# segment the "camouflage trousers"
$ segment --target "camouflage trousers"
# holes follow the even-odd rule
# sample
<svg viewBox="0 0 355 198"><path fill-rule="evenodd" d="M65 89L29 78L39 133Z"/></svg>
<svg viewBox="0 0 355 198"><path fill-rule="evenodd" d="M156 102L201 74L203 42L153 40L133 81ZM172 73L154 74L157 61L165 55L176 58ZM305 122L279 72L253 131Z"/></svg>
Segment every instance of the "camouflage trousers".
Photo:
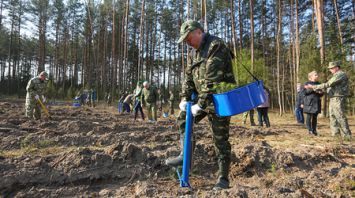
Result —
<svg viewBox="0 0 355 198"><path fill-rule="evenodd" d="M348 122L345 113L345 106L346 98L342 97L332 97L334 98L330 98L329 107L330 124L331 132L333 136L338 135L342 132L343 132L343 136L351 136L351 132L349 128Z"/></svg>
<svg viewBox="0 0 355 198"><path fill-rule="evenodd" d="M145 108L147 112L147 114L148 120L152 120L157 121L157 109L156 104L152 103L146 103Z"/></svg>
<svg viewBox="0 0 355 198"><path fill-rule="evenodd" d="M29 99L26 98L25 111L26 118L27 117L31 119L33 118L36 119L40 119L41 117L41 108L37 101Z"/></svg>
<svg viewBox="0 0 355 198"><path fill-rule="evenodd" d="M197 123L205 117L207 116L209 121L209 126L212 132L212 136L215 149L218 160L219 170L219 176L223 177L228 178L229 169L231 158L231 146L229 140L229 133L230 117L219 117L213 113L204 113L194 118L194 123ZM184 137L186 118L186 112L181 110L178 116L177 122L181 138ZM192 138L195 139L194 135Z"/></svg>
<svg viewBox="0 0 355 198"><path fill-rule="evenodd" d="M250 121L250 123L253 127L255 125L254 118L254 109L252 109L252 110L244 112L242 118L243 124L246 124L246 121L249 114Z"/></svg>

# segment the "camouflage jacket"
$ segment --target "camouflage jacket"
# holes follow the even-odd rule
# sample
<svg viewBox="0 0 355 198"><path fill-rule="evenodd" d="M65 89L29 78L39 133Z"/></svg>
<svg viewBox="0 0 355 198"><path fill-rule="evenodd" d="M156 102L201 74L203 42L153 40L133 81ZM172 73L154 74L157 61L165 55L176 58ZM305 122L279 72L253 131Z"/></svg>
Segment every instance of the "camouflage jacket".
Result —
<svg viewBox="0 0 355 198"><path fill-rule="evenodd" d="M159 95L156 88L151 86L151 87L148 88L150 89L143 88L142 91L141 98L141 102L144 104L155 104L159 98Z"/></svg>
<svg viewBox="0 0 355 198"><path fill-rule="evenodd" d="M214 89L214 85L224 82L231 83L235 83L233 72L232 63L233 54L220 38L210 35L206 33L203 38L200 48L191 52L191 57L189 57L187 67L185 71L185 78L183 84L182 92L181 97L189 102L194 91L198 93L198 100L197 102L201 108L205 109L209 106L213 107L212 100L212 94L216 93L216 90Z"/></svg>
<svg viewBox="0 0 355 198"><path fill-rule="evenodd" d="M136 101L141 101L142 89L141 87L137 87L134 91L135 96L134 94L134 96Z"/></svg>
<svg viewBox="0 0 355 198"><path fill-rule="evenodd" d="M35 94L40 96L45 94L45 92L48 80L42 81L38 78L40 77L33 77L28 83L26 89L27 93L26 98L29 99L34 99Z"/></svg>
<svg viewBox="0 0 355 198"><path fill-rule="evenodd" d="M326 89L327 87L327 92L330 98L335 97L344 97L349 95L349 87L348 78L344 72L340 70L336 73L325 83L323 83L319 85L314 86L314 90L319 90Z"/></svg>

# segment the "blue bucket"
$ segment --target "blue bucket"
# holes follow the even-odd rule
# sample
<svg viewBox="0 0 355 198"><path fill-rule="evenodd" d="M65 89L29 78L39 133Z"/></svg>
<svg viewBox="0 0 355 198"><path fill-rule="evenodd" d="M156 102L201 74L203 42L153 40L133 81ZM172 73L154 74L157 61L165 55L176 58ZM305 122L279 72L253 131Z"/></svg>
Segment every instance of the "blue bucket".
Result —
<svg viewBox="0 0 355 198"><path fill-rule="evenodd" d="M217 94L213 94L213 100L215 111L218 116L231 116L239 114L250 110L255 108L261 104L265 102L265 98L262 81L257 81L224 93Z"/></svg>
<svg viewBox="0 0 355 198"><path fill-rule="evenodd" d="M79 98L75 98L73 103L73 107L80 107L81 106L80 101L80 99Z"/></svg>

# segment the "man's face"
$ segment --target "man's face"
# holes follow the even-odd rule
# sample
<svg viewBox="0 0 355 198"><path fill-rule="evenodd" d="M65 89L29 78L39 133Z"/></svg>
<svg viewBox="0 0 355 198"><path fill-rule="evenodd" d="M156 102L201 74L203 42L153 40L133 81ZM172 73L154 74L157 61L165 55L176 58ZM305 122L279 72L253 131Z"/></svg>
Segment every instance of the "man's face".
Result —
<svg viewBox="0 0 355 198"><path fill-rule="evenodd" d="M198 49L200 46L202 39L202 31L199 29L197 29L193 31L188 34L185 40L186 43L190 46L196 49Z"/></svg>
<svg viewBox="0 0 355 198"><path fill-rule="evenodd" d="M39 74L39 79L43 81L46 79L45 75L41 74L40 76Z"/></svg>
<svg viewBox="0 0 355 198"><path fill-rule="evenodd" d="M332 74L336 73L339 69L340 68L336 66L336 67L331 68L329 69Z"/></svg>

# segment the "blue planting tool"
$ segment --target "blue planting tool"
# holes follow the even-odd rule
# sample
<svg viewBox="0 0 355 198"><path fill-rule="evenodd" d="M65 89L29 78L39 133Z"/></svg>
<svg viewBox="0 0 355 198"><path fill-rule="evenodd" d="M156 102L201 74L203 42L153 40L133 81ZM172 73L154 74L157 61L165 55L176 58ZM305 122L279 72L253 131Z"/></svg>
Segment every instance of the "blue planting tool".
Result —
<svg viewBox="0 0 355 198"><path fill-rule="evenodd" d="M192 102L187 102L186 109L186 115L185 134L184 141L183 160L183 164L182 173L181 177L179 173L177 170L180 181L180 187L187 187L191 188L190 184L189 183L189 173L191 162L191 138L192 134L193 116L191 110Z"/></svg>

